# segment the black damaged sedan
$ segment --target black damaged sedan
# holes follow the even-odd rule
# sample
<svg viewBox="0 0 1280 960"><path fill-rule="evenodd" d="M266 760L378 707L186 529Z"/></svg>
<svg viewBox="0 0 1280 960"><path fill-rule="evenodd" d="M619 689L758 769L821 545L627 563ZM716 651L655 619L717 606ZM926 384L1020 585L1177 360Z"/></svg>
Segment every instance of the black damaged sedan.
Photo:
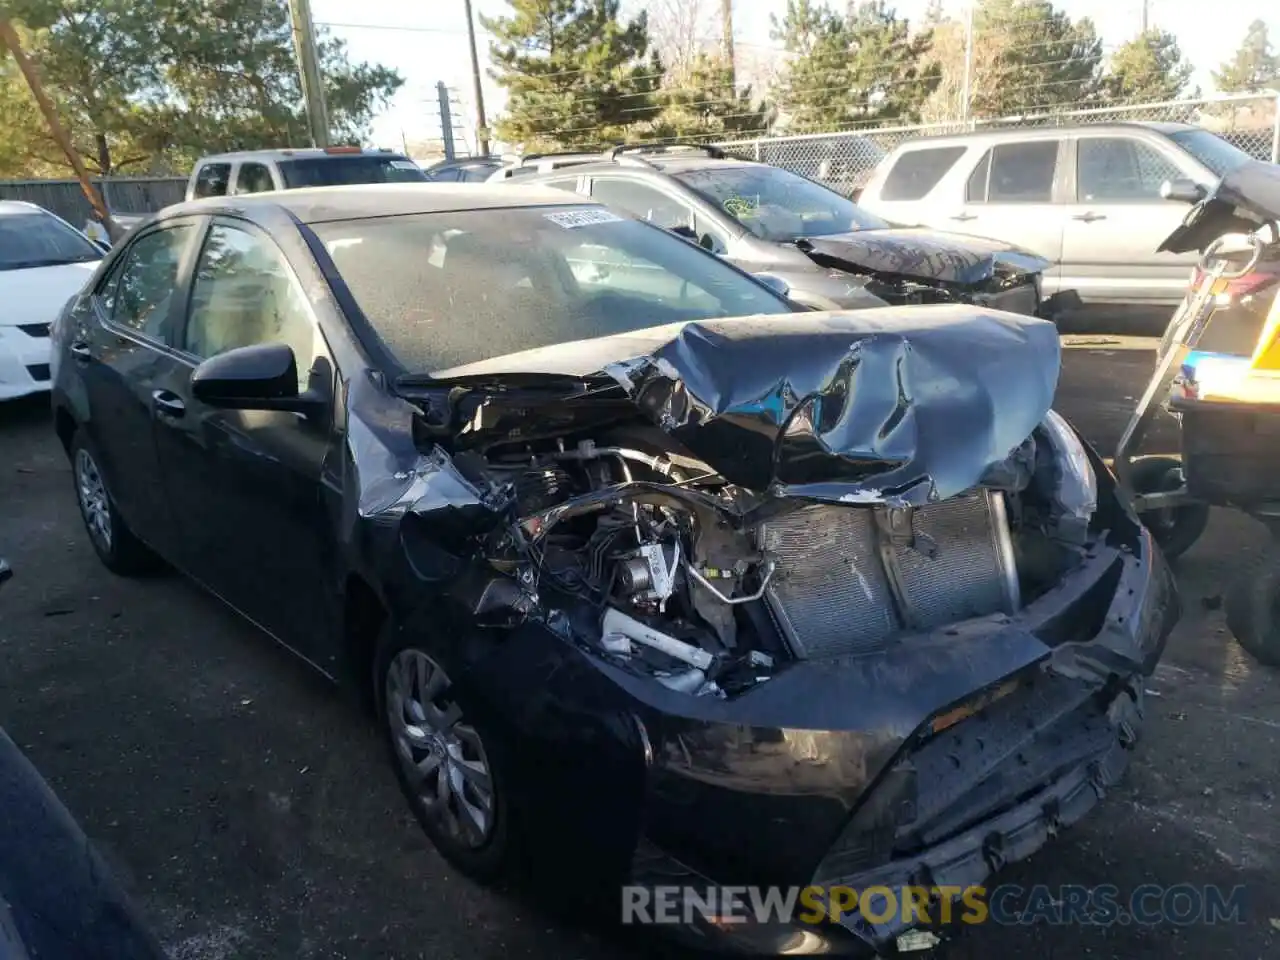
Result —
<svg viewBox="0 0 1280 960"><path fill-rule="evenodd" d="M1179 612L1171 574L1099 459L1050 408L1060 359L1051 324L965 304L800 314L766 285L667 232L554 191L405 184L199 200L163 211L116 249L55 325L53 408L91 543L107 567L124 575L172 564L375 708L401 785L422 826L446 858L474 877L492 880L520 864L575 890L634 885L975 884L1083 816L1121 774L1141 720L1143 688ZM890 947L905 930L896 919L873 925L855 912L819 929L699 923L690 930L724 946L771 954L816 937L832 950Z"/></svg>

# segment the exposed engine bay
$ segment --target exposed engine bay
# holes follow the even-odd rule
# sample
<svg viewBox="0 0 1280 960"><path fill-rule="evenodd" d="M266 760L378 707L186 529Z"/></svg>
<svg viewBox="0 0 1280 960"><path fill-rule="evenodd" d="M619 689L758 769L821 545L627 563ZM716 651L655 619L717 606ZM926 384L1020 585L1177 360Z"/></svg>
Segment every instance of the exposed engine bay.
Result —
<svg viewBox="0 0 1280 960"><path fill-rule="evenodd" d="M625 424L592 436L564 436L528 443L500 443L455 459L472 481L488 487L487 502L502 502L508 522L491 533L484 552L495 571L516 578L535 605L595 654L688 695L729 697L766 680L790 661L874 654L910 634L988 615L1011 614L1056 582L1084 553L1085 528L1093 508L1088 480L1078 472L1071 430L1051 413L1044 426L1018 448L989 484L923 507L878 503L846 504L772 499L734 485L696 457L674 450L672 439L648 424Z"/></svg>

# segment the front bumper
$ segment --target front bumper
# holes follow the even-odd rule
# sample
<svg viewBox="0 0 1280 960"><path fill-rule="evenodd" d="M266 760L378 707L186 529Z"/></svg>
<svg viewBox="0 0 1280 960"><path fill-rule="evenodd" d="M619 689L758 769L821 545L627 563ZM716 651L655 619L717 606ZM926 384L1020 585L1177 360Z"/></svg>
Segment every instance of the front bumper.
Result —
<svg viewBox="0 0 1280 960"><path fill-rule="evenodd" d="M897 938L927 922L903 906L904 888L972 888L1009 863L1026 858L1090 810L1123 773L1141 721L1143 680L1153 671L1180 610L1173 578L1146 531L1138 532L1132 546L1098 547L1084 567L996 630L1042 643L1043 655L985 686L975 686L958 706L972 705L967 715L949 703L895 741L887 760L876 769L864 735L864 769L870 778L832 834L829 802L841 791L803 783L792 770L789 785L743 778L750 757L698 754L690 749L699 739L685 734L683 765L654 744L659 763L647 808L645 837L632 864L632 889L688 891L690 897L725 884L815 886L828 898L833 887L860 892L876 886L897 894L896 910L878 909L869 920L856 905L819 917L755 916L729 923L686 910L666 932L706 949L757 955L785 952L893 952ZM807 874L790 870L795 858L772 858L779 870L768 873L708 848L727 824L739 838L739 849L752 843L785 844L794 850L822 849ZM980 641L985 625L952 627L946 640L954 650ZM825 752L824 765L848 771L849 746ZM672 816L696 823L697 835L671 829ZM769 828L785 806L788 833ZM855 736L832 730L811 733L816 739ZM754 730L756 741L772 739L769 731ZM973 706L975 693L986 693L986 704ZM794 742L797 730L779 731ZM758 741L743 753L760 753ZM1015 641L1006 651L1027 650ZM892 684L891 667L881 675Z"/></svg>
<svg viewBox="0 0 1280 960"><path fill-rule="evenodd" d="M0 325L0 401L50 390L50 364L51 348L47 324L31 324L20 326Z"/></svg>

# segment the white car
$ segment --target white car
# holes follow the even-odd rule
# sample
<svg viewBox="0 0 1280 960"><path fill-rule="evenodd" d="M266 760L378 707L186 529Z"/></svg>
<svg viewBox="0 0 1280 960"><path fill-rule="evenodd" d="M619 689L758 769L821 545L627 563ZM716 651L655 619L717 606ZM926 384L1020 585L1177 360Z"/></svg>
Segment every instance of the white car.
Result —
<svg viewBox="0 0 1280 960"><path fill-rule="evenodd" d="M50 354L49 327L67 301L78 293L94 272L105 250L59 217L34 204L16 201L0 201L0 401L49 390Z"/></svg>

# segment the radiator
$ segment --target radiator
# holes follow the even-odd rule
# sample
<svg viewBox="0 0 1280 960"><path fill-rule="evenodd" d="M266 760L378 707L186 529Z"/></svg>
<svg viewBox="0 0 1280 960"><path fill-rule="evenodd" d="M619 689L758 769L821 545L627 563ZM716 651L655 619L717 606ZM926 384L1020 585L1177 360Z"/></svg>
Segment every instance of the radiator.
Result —
<svg viewBox="0 0 1280 960"><path fill-rule="evenodd" d="M882 649L897 635L908 630L926 630L978 616L1015 610L1019 603L1016 571L1002 493L983 490L907 512L897 512L896 519L914 535L914 547L888 534L890 513L883 508L813 504L766 522L758 530L759 547L774 559L775 572L765 595L773 617L798 658L806 659L871 653Z"/></svg>

